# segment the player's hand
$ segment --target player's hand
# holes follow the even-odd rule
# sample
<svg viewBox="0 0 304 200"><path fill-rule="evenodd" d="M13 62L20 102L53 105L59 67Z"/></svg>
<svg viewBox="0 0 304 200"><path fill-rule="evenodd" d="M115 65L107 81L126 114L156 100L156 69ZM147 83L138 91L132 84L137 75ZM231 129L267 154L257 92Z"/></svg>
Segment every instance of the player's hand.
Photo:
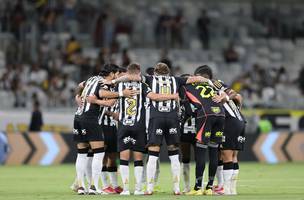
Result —
<svg viewBox="0 0 304 200"><path fill-rule="evenodd" d="M75 100L78 106L78 107L82 107L83 106L83 102L81 96L77 95L76 94Z"/></svg>
<svg viewBox="0 0 304 200"><path fill-rule="evenodd" d="M92 104L96 103L97 99L98 98L94 95L90 95L86 97L86 101L90 103L94 103Z"/></svg>
<svg viewBox="0 0 304 200"><path fill-rule="evenodd" d="M135 96L139 94L139 91L138 90L134 90L126 89L124 90L123 91L123 96L127 98L133 98L131 97Z"/></svg>
<svg viewBox="0 0 304 200"><path fill-rule="evenodd" d="M226 93L222 93L221 95L217 95L216 93L216 95L212 97L212 100L217 103L225 102L226 100L226 95L227 97Z"/></svg>

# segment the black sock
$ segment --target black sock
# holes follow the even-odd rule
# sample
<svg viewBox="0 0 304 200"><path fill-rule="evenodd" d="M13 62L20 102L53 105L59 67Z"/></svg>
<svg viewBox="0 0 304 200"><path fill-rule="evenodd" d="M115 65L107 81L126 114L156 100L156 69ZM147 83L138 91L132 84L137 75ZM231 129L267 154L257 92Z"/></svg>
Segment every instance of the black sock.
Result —
<svg viewBox="0 0 304 200"><path fill-rule="evenodd" d="M206 187L206 189L211 189L213 185L214 179L216 172L218 164L218 147L211 147L209 146L209 176L208 183Z"/></svg>
<svg viewBox="0 0 304 200"><path fill-rule="evenodd" d="M207 146L199 143L198 142L195 148L195 153L196 169L195 173L196 177L194 190L198 190L201 189L202 185L204 170L205 169L206 155Z"/></svg>

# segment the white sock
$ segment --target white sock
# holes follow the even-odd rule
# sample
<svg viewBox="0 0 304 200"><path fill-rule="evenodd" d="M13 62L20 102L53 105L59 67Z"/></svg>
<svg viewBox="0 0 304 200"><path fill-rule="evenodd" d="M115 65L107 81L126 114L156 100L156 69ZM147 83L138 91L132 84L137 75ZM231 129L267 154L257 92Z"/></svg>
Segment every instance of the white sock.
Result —
<svg viewBox="0 0 304 200"><path fill-rule="evenodd" d="M93 185L95 186L96 190L99 190L99 179L101 174L102 166L103 159L105 154L104 152L99 152L101 153L94 153L93 159L92 162L92 175Z"/></svg>
<svg viewBox="0 0 304 200"><path fill-rule="evenodd" d="M87 157L87 161L85 175L89 186L90 184L91 186L92 178L92 163L93 157Z"/></svg>
<svg viewBox="0 0 304 200"><path fill-rule="evenodd" d="M129 191L129 166L127 165L120 165L120 170L123 186L123 190L125 191Z"/></svg>
<svg viewBox="0 0 304 200"><path fill-rule="evenodd" d="M136 181L135 190L140 191L142 191L142 180L143 170L143 166L135 166L134 169L135 179Z"/></svg>
<svg viewBox="0 0 304 200"><path fill-rule="evenodd" d="M109 187L109 183L107 177L107 171L106 167L103 167L101 173L101 178L103 186L103 189Z"/></svg>
<svg viewBox="0 0 304 200"><path fill-rule="evenodd" d="M77 156L75 165L76 169L77 179L79 188L80 187L86 188L85 187L85 181L84 183L85 175L85 171L87 159L87 154L85 153L78 153Z"/></svg>
<svg viewBox="0 0 304 200"><path fill-rule="evenodd" d="M182 163L183 176L184 182L184 189L186 190L190 190L190 163Z"/></svg>
<svg viewBox="0 0 304 200"><path fill-rule="evenodd" d="M230 195L231 193L231 189L230 191L231 186L231 182L233 171L233 169L229 169L227 170L223 170L224 184L224 190L225 194Z"/></svg>
<svg viewBox="0 0 304 200"><path fill-rule="evenodd" d="M147 178L147 191L149 192L153 192L155 176L157 161L159 157L157 156L149 155L148 161L147 164L146 174Z"/></svg>
<svg viewBox="0 0 304 200"><path fill-rule="evenodd" d="M224 182L223 171L223 165L221 165L217 167L216 175L218 183L219 188L220 187L223 187Z"/></svg>
<svg viewBox="0 0 304 200"><path fill-rule="evenodd" d="M169 156L169 158L171 162L171 171L173 179L173 191L176 192L180 192L179 183L180 185L180 168L179 155L177 154L175 155Z"/></svg>
<svg viewBox="0 0 304 200"><path fill-rule="evenodd" d="M142 180L142 184L145 185L146 183L146 178L147 180L146 176L147 162L144 162L143 171ZM144 161L147 161L147 158L146 160L147 156L146 155L146 158L144 158Z"/></svg>
<svg viewBox="0 0 304 200"><path fill-rule="evenodd" d="M160 160L158 159L156 167L155 179L154 180L154 185L158 185L160 170Z"/></svg>
<svg viewBox="0 0 304 200"><path fill-rule="evenodd" d="M114 188L114 189L118 187L117 175L117 171L113 172L108 172L109 178L113 188Z"/></svg>
<svg viewBox="0 0 304 200"><path fill-rule="evenodd" d="M237 193L237 182L238 178L239 170L233 170L233 172L232 177L230 191L231 189L231 194L236 195Z"/></svg>

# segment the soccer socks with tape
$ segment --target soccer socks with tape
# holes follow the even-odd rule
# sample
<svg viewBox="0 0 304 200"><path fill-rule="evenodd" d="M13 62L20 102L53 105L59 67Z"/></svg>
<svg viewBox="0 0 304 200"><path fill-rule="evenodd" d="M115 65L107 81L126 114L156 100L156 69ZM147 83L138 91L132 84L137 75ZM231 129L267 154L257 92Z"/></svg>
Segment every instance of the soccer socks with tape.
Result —
<svg viewBox="0 0 304 200"><path fill-rule="evenodd" d="M156 167L155 177L154 182L156 186L158 183L160 171L160 160L158 159Z"/></svg>
<svg viewBox="0 0 304 200"><path fill-rule="evenodd" d="M107 176L107 168L108 167L104 166L103 165L101 173L101 177L103 188L103 189L109 187L109 184Z"/></svg>
<svg viewBox="0 0 304 200"><path fill-rule="evenodd" d="M125 191L129 191L129 161L125 160L120 160L120 170L123 186L123 190Z"/></svg>
<svg viewBox="0 0 304 200"><path fill-rule="evenodd" d="M136 183L135 188L136 191L142 191L142 184L143 168L143 161L141 160L137 160L139 161L134 161L134 171Z"/></svg>
<svg viewBox="0 0 304 200"><path fill-rule="evenodd" d="M94 185L96 190L100 189L99 188L99 179L101 174L103 159L105 154L104 152L104 148L96 148L98 149L93 149L93 154L94 152L92 163L92 175L93 185Z"/></svg>
<svg viewBox="0 0 304 200"><path fill-rule="evenodd" d="M217 168L216 175L218 183L219 188L220 187L223 187L224 182L223 175L223 161L221 160L219 160Z"/></svg>
<svg viewBox="0 0 304 200"><path fill-rule="evenodd" d="M173 181L173 191L176 192L180 192L180 186L179 188L180 180L180 169L179 154L178 150L174 150L176 151L168 151L169 158L171 162L171 170Z"/></svg>
<svg viewBox="0 0 304 200"><path fill-rule="evenodd" d="M224 161L223 165L223 169L224 185L224 190L225 194L230 195L231 193L231 183L233 172L233 162L227 162L225 163Z"/></svg>
<svg viewBox="0 0 304 200"><path fill-rule="evenodd" d="M92 164L93 156L93 152L89 150L89 152L87 154L87 161L85 174L88 184L91 185L92 181Z"/></svg>
<svg viewBox="0 0 304 200"><path fill-rule="evenodd" d="M84 179L85 181L85 175L87 160L87 154L88 150L87 148L85 149L78 149L78 152L75 165L76 169L77 179L79 188L80 187L81 187L85 188L85 184Z"/></svg>
<svg viewBox="0 0 304 200"><path fill-rule="evenodd" d="M155 176L157 161L159 158L159 152L149 151L149 155L146 169L147 183L147 191L149 192L153 192L154 186Z"/></svg>
<svg viewBox="0 0 304 200"><path fill-rule="evenodd" d="M143 170L142 181L142 185L143 183L145 186L146 182L146 178L147 180L146 175L146 170L147 166L148 156L147 154L144 154L143 158L145 158L142 160L146 161L144 163Z"/></svg>
<svg viewBox="0 0 304 200"><path fill-rule="evenodd" d="M213 184L218 164L218 145L216 144L217 145L209 146L209 170L208 183L206 187L206 189L212 189Z"/></svg>
<svg viewBox="0 0 304 200"><path fill-rule="evenodd" d="M190 161L188 158L187 160L183 160L182 163L183 178L184 182L184 187L185 191L191 190L190 189Z"/></svg>
<svg viewBox="0 0 304 200"><path fill-rule="evenodd" d="M199 190L199 189L203 188L203 176L205 168L206 157L207 145L202 145L204 144L197 143L195 149L195 159L196 163L195 176L196 176L194 190Z"/></svg>
<svg viewBox="0 0 304 200"><path fill-rule="evenodd" d="M234 165L233 172L231 182L231 188L230 186L231 194L236 195L237 193L237 182L239 171L239 166L238 162L232 164Z"/></svg>
<svg viewBox="0 0 304 200"><path fill-rule="evenodd" d="M117 168L116 166L114 167L107 167L107 171L111 184L113 187L113 188L117 188L118 187L117 174Z"/></svg>

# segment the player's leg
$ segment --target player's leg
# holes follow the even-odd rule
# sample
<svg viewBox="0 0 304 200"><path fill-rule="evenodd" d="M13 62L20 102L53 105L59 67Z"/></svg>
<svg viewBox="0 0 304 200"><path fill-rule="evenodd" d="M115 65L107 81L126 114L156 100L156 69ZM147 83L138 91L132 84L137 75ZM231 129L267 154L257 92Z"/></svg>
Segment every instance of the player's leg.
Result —
<svg viewBox="0 0 304 200"><path fill-rule="evenodd" d="M146 193L147 195L151 195L152 194L154 190L155 176L156 172L157 164L159 157L160 147L162 143L164 131L162 125L164 120L161 118L152 118L154 119L150 119L148 130L148 159L146 167L147 185L147 189Z"/></svg>
<svg viewBox="0 0 304 200"><path fill-rule="evenodd" d="M230 191L231 186L231 182L232 178L234 165L233 164L233 151L231 150L223 150L222 152L223 164L223 168L224 186L224 192L226 195L230 195L231 193L231 189Z"/></svg>
<svg viewBox="0 0 304 200"><path fill-rule="evenodd" d="M93 155L94 155L91 149L89 149L87 156L87 162L85 174L87 181L88 185L91 185L92 179L92 165Z"/></svg>
<svg viewBox="0 0 304 200"><path fill-rule="evenodd" d="M233 151L233 167L234 165L232 177L230 190L232 195L236 195L237 193L237 183L239 172L239 167L238 160L237 155L238 157L238 151L237 150Z"/></svg>
<svg viewBox="0 0 304 200"><path fill-rule="evenodd" d="M206 188L206 190L212 190L213 186L214 179L216 172L218 164L218 144L214 142L210 142L208 145L209 159L209 169L208 182Z"/></svg>
<svg viewBox="0 0 304 200"><path fill-rule="evenodd" d="M165 138L168 148L168 155L170 160L171 166L171 170L173 181L173 193L176 195L180 195L180 171L179 150L179 140L180 130L179 121L174 119L168 118L166 118L165 133Z"/></svg>
<svg viewBox="0 0 304 200"><path fill-rule="evenodd" d="M191 190L190 185L190 160L191 144L189 143L181 142L180 146L182 159L182 171L184 184L184 188L183 193L187 193Z"/></svg>
<svg viewBox="0 0 304 200"><path fill-rule="evenodd" d="M130 151L131 150L127 149L120 152L120 170L123 186L123 191L119 194L124 195L130 195L129 186L130 179L129 176L129 167Z"/></svg>
<svg viewBox="0 0 304 200"><path fill-rule="evenodd" d="M107 166L108 176L110 180L112 186L112 190L114 190L114 192L119 194L120 193L122 192L122 188L118 185L117 174L117 163L116 165L117 153L115 152L113 153L108 153L108 159Z"/></svg>
<svg viewBox="0 0 304 200"><path fill-rule="evenodd" d="M223 187L224 183L223 172L223 160L221 154L221 150L219 147L219 154L218 152L219 159L217 168L216 172L216 176L218 185L214 187L214 192L218 194L224 194L224 190Z"/></svg>
<svg viewBox="0 0 304 200"><path fill-rule="evenodd" d="M134 195L142 195L145 193L142 190L142 184L143 166L143 153L141 152L135 151L133 152L134 158L134 168L135 182L135 188Z"/></svg>
<svg viewBox="0 0 304 200"><path fill-rule="evenodd" d="M107 166L108 158L108 154L106 151L105 154L102 164L101 178L102 182L102 187L103 185L102 189L104 190L110 186L107 175Z"/></svg>
<svg viewBox="0 0 304 200"><path fill-rule="evenodd" d="M89 194L98 194L102 193L102 192L99 187L99 179L101 174L102 168L103 159L105 154L104 146L104 142L102 141L90 141L90 145L92 149L93 154L92 165L92 181L93 185L91 186Z"/></svg>
<svg viewBox="0 0 304 200"><path fill-rule="evenodd" d="M77 190L78 194L85 194L86 190L85 183L85 175L87 160L87 155L89 148L88 144L86 143L78 143L77 146L77 151L78 151L75 165L76 169L77 178L78 182L78 186L79 186Z"/></svg>

